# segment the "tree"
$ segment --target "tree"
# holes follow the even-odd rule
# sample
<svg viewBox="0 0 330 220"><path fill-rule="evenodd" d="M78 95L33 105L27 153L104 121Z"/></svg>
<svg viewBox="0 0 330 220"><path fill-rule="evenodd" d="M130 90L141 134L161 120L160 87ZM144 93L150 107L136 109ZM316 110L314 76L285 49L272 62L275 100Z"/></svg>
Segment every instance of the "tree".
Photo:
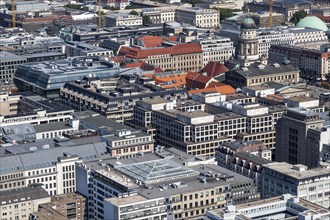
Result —
<svg viewBox="0 0 330 220"><path fill-rule="evenodd" d="M139 14L137 11L133 10L130 12L129 13L129 14L138 16Z"/></svg>
<svg viewBox="0 0 330 220"><path fill-rule="evenodd" d="M191 7L196 7L194 6L202 1L200 0L187 0L187 3L189 3L193 6Z"/></svg>
<svg viewBox="0 0 330 220"><path fill-rule="evenodd" d="M152 23L149 16L143 16L143 25L150 25Z"/></svg>
<svg viewBox="0 0 330 220"><path fill-rule="evenodd" d="M306 11L302 9L303 10L300 10L294 13L291 19L290 18L290 22L294 23L295 25L302 19L307 16L307 12Z"/></svg>
<svg viewBox="0 0 330 220"><path fill-rule="evenodd" d="M234 12L241 11L237 9L221 8L220 9L216 9L216 10L220 10L220 21L225 20L227 18L234 16Z"/></svg>

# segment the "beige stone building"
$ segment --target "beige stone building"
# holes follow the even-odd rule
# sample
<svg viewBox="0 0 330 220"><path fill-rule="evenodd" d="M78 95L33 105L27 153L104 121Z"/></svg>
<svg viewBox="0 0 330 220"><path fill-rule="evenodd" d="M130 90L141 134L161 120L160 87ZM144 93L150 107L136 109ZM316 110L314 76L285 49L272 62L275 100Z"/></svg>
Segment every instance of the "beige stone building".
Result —
<svg viewBox="0 0 330 220"><path fill-rule="evenodd" d="M177 22L190 24L197 27L210 28L217 28L221 25L220 24L219 12L213 9L206 9L197 7L193 7L187 8L181 7L176 9L175 21Z"/></svg>
<svg viewBox="0 0 330 220"><path fill-rule="evenodd" d="M40 204L47 203L51 201L51 199L46 190L45 190L39 185L33 185L29 186L12 190L1 191L0 196L0 216L1 220L19 219L20 220L28 220L30 213L38 211L38 207Z"/></svg>
<svg viewBox="0 0 330 220"><path fill-rule="evenodd" d="M6 93L2 93L4 94L0 94L0 115L12 115L17 114L18 102L20 98L20 95L10 95Z"/></svg>

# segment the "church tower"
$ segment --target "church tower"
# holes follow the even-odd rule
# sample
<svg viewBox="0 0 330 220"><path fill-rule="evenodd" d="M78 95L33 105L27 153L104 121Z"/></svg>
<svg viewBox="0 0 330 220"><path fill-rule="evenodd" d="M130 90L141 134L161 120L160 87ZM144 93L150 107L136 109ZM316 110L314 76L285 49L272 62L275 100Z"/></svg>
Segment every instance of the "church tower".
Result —
<svg viewBox="0 0 330 220"><path fill-rule="evenodd" d="M242 22L241 27L241 32L238 44L237 51L237 58L242 61L244 66L248 66L252 63L253 63L259 59L258 42L258 40L256 30L256 25L254 21L251 17L245 17Z"/></svg>

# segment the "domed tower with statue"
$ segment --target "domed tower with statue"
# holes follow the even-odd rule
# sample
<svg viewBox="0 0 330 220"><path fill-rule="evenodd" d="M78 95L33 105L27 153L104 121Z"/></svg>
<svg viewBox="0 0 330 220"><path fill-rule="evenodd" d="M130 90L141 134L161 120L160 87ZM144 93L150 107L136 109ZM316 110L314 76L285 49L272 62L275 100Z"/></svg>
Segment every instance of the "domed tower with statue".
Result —
<svg viewBox="0 0 330 220"><path fill-rule="evenodd" d="M243 66L248 66L252 63L256 62L259 58L258 41L256 29L257 29L255 22L251 17L247 16L242 21L240 29L241 33L238 42L237 50L236 51L237 59L240 60Z"/></svg>

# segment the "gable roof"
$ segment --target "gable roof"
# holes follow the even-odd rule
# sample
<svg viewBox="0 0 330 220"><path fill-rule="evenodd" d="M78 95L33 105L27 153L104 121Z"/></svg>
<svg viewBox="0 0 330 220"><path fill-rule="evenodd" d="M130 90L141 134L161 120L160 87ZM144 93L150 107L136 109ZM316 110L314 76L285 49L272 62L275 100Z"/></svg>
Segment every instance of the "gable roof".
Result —
<svg viewBox="0 0 330 220"><path fill-rule="evenodd" d="M225 65L218 62L210 61L202 70L202 72L206 72L208 76L213 78L214 77L224 73L230 70L225 66Z"/></svg>

